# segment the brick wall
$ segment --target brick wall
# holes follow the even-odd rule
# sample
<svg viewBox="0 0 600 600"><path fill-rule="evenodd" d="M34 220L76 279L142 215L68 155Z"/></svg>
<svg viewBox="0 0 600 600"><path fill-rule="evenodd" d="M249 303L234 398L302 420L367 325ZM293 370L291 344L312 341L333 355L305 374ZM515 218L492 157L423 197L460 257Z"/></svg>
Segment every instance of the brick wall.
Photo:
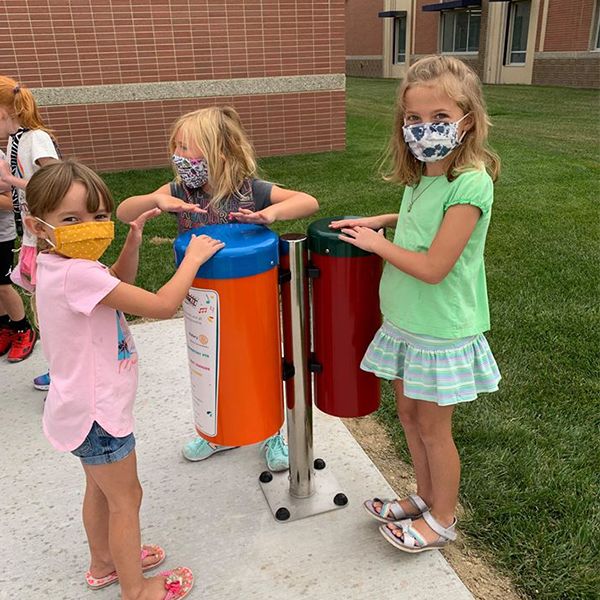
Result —
<svg viewBox="0 0 600 600"><path fill-rule="evenodd" d="M383 10L383 0L347 0L345 4L346 22L346 56L382 55L383 50L383 18L378 18L378 13Z"/></svg>
<svg viewBox="0 0 600 600"><path fill-rule="evenodd" d="M232 104L238 109L260 155L343 149L344 145L344 87L345 51L344 0L145 0L3 0L0 4L0 71L34 90L37 98L49 98L43 92L51 91L60 101L40 101L42 113L56 133L64 154L75 155L97 169L108 170L161 165L166 163L166 140L171 123L183 112L214 104ZM222 92L210 82L226 82L232 89L245 80L253 82L253 89L239 94ZM155 97L137 100L134 91L139 84L157 84ZM201 94L184 97L190 83L208 81ZM323 86L324 77L340 74L342 84ZM90 86L96 86L93 100L88 99ZM78 103L78 93L87 99Z"/></svg>
<svg viewBox="0 0 600 600"><path fill-rule="evenodd" d="M350 57L346 59L346 73L348 76L367 77L371 77L378 78L383 77L383 59L373 59L362 57L354 59Z"/></svg>
<svg viewBox="0 0 600 600"><path fill-rule="evenodd" d="M476 58L471 61L466 59L465 61L477 74L482 81L484 77L486 58L486 49L488 30L489 6L489 2L482 2L481 11L479 42L479 51Z"/></svg>
<svg viewBox="0 0 600 600"><path fill-rule="evenodd" d="M600 57L591 54L585 57L575 58L558 58L546 57L542 54L534 59L532 83L536 85L552 85L600 89Z"/></svg>
<svg viewBox="0 0 600 600"><path fill-rule="evenodd" d="M343 92L269 94L144 102L112 103L49 107L44 109L44 115L57 133L63 155L76 157L87 164L102 170L117 170L165 165L168 161L167 148L168 128L182 113L217 104L229 104L237 109L259 155L266 156L343 149L345 144L345 98Z"/></svg>
<svg viewBox="0 0 600 600"><path fill-rule="evenodd" d="M421 7L426 4L430 4L435 3L431 0L417 0L414 14L416 25L416 34L414 38L412 53L419 55L437 54L439 52L438 43L438 35L440 20L440 15L438 11L430 12L424 12Z"/></svg>
<svg viewBox="0 0 600 600"><path fill-rule="evenodd" d="M549 0L547 19L543 47L543 51L536 53L533 66L532 83L540 85L557 85L588 88L600 88L600 53L591 51L592 39L596 22L596 0L577 0L567 3L556 0Z"/></svg>
<svg viewBox="0 0 600 600"><path fill-rule="evenodd" d="M595 0L573 0L566 2L559 0L550 0L544 44L544 52L569 51L589 51L592 19L594 15L594 6Z"/></svg>

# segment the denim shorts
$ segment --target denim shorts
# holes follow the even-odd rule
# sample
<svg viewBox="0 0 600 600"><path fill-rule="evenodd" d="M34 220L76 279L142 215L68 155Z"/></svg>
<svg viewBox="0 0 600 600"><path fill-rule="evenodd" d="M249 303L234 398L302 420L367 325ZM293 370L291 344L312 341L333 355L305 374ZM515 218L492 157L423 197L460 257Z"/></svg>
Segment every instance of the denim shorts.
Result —
<svg viewBox="0 0 600 600"><path fill-rule="evenodd" d="M108 464L120 461L126 458L135 449L135 438L133 432L123 437L114 437L105 431L95 420L91 429L86 438L81 445L71 452L76 456L85 464L92 465Z"/></svg>

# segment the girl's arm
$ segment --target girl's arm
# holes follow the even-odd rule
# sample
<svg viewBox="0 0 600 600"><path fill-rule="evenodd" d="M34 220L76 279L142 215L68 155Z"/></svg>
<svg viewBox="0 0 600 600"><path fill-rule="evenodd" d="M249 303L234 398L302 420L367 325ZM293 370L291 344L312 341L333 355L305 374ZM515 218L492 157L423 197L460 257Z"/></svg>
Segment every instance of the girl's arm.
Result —
<svg viewBox="0 0 600 600"><path fill-rule="evenodd" d="M4 184L10 187L14 187L22 189L25 189L29 179L25 179L14 177L11 173L10 168L8 164L5 160L0 160L0 184Z"/></svg>
<svg viewBox="0 0 600 600"><path fill-rule="evenodd" d="M6 183L10 186L24 190L26 189L29 179L16 177L12 175L8 163L4 160L0 160L0 182ZM59 162L58 159L51 157L45 157L37 160L36 163L41 167L55 162Z"/></svg>
<svg viewBox="0 0 600 600"><path fill-rule="evenodd" d="M359 226L352 228L344 228L339 238L367 251L374 252L398 269L420 280L430 284L438 284L444 279L454 266L464 249L481 215L480 209L472 205L466 204L453 205L447 210L441 225L429 249L425 252L416 252L405 249L394 244L378 233L369 228Z"/></svg>
<svg viewBox="0 0 600 600"><path fill-rule="evenodd" d="M145 223L150 219L156 217L161 213L160 209L156 208L143 213L135 220L131 222L129 231L122 249L116 261L110 269L111 273L120 280L127 283L133 284L137 274L139 263L139 250L142 240L142 236Z"/></svg>
<svg viewBox="0 0 600 600"><path fill-rule="evenodd" d="M10 193L5 192L0 190L0 210L7 211L13 211L13 206L12 201Z"/></svg>
<svg viewBox="0 0 600 600"><path fill-rule="evenodd" d="M375 216L352 219L345 219L337 221L332 221L328 226L333 229L352 228L358 226L367 227L375 230L387 227L395 228L398 220L398 214L385 214Z"/></svg>
<svg viewBox="0 0 600 600"><path fill-rule="evenodd" d="M231 217L242 223L251 223L267 225L280 220L289 220L301 218L309 216L315 213L319 209L318 201L313 197L305 193L281 188L273 185L271 191L270 199L271 205L259 211L254 212L250 210L246 209L231 213Z"/></svg>
<svg viewBox="0 0 600 600"><path fill-rule="evenodd" d="M37 159L36 162L40 167L57 162L60 162L60 160L54 157L43 157Z"/></svg>
<svg viewBox="0 0 600 600"><path fill-rule="evenodd" d="M122 201L118 207L116 213L117 218L122 221L128 223L135 220L144 213L155 208L159 208L162 212L196 212L203 213L207 212L194 204L188 203L172 196L170 190L170 184L165 184L152 193L130 197Z"/></svg>
<svg viewBox="0 0 600 600"><path fill-rule="evenodd" d="M142 317L163 319L172 317L180 306L186 295L200 266L225 245L221 242L204 235L197 237L193 234L185 256L176 272L170 280L154 294L143 289L123 282L119 284L102 300L102 304L123 312Z"/></svg>

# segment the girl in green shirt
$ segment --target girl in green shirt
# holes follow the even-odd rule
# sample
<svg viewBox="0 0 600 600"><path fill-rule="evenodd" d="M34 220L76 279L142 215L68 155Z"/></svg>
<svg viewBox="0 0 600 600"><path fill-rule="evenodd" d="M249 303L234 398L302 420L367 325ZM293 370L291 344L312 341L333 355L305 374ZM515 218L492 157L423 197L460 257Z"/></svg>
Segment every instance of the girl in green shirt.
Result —
<svg viewBox="0 0 600 600"><path fill-rule="evenodd" d="M474 400L479 393L497 391L500 373L483 333L490 328L483 253L493 199L493 183L499 172L499 159L486 145L489 124L478 76L458 58L433 56L418 60L409 69L399 91L394 128L390 144L391 171L385 178L406 185L399 213L333 222L330 226L341 230L341 240L381 256L386 262L380 285L380 299L384 322L364 356L360 367L394 383L398 412L415 470L418 492L404 499L366 500L365 507L372 516L385 524L379 528L385 539L403 551L414 553L442 547L456 538L455 519L461 466L452 435L452 416L455 404ZM383 227L397 227L391 243L382 234Z"/></svg>

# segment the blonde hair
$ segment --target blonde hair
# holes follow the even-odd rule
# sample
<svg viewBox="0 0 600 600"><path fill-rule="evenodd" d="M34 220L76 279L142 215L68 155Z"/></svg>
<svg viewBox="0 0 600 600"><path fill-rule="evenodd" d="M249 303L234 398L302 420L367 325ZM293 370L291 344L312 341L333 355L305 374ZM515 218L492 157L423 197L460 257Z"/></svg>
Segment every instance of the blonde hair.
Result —
<svg viewBox="0 0 600 600"><path fill-rule="evenodd" d="M174 124L169 142L169 154L174 154L176 147L175 137L181 132L184 144L197 146L203 153L208 163L209 184L211 192L211 199L209 204L214 206L227 197L240 195L240 189L244 180L256 175L257 167L254 149L248 138L238 113L234 108L226 106L222 107L217 106L200 109L183 115ZM176 169L175 171L176 179L179 180Z"/></svg>
<svg viewBox="0 0 600 600"><path fill-rule="evenodd" d="M54 132L46 126L43 121L32 93L29 89L21 85L15 79L0 75L0 106L6 108L11 118L15 118L22 126L28 129L37 129L45 131L52 136Z"/></svg>
<svg viewBox="0 0 600 600"><path fill-rule="evenodd" d="M469 114L473 126L465 134L462 143L452 152L452 160L447 171L447 177L450 182L461 173L473 169L486 169L495 182L500 172L500 158L487 145L488 132L491 124L487 113L480 80L473 70L463 62L453 57L433 55L420 59L410 66L398 92L393 129L387 152L382 162L382 172L384 179L408 185L414 185L419 181L422 173L423 163L413 156L404 140L403 130L405 111L405 95L408 89L421 85L439 85L448 96L457 104L464 114ZM386 164L390 167L385 171Z"/></svg>
<svg viewBox="0 0 600 600"><path fill-rule="evenodd" d="M58 208L74 182L80 183L85 187L87 194L86 209L92 213L97 212L103 204L107 211L112 212L114 208L114 200L105 182L91 169L86 166L71 159L66 159L42 167L31 177L26 187L26 194L28 211L32 216L41 218Z"/></svg>

